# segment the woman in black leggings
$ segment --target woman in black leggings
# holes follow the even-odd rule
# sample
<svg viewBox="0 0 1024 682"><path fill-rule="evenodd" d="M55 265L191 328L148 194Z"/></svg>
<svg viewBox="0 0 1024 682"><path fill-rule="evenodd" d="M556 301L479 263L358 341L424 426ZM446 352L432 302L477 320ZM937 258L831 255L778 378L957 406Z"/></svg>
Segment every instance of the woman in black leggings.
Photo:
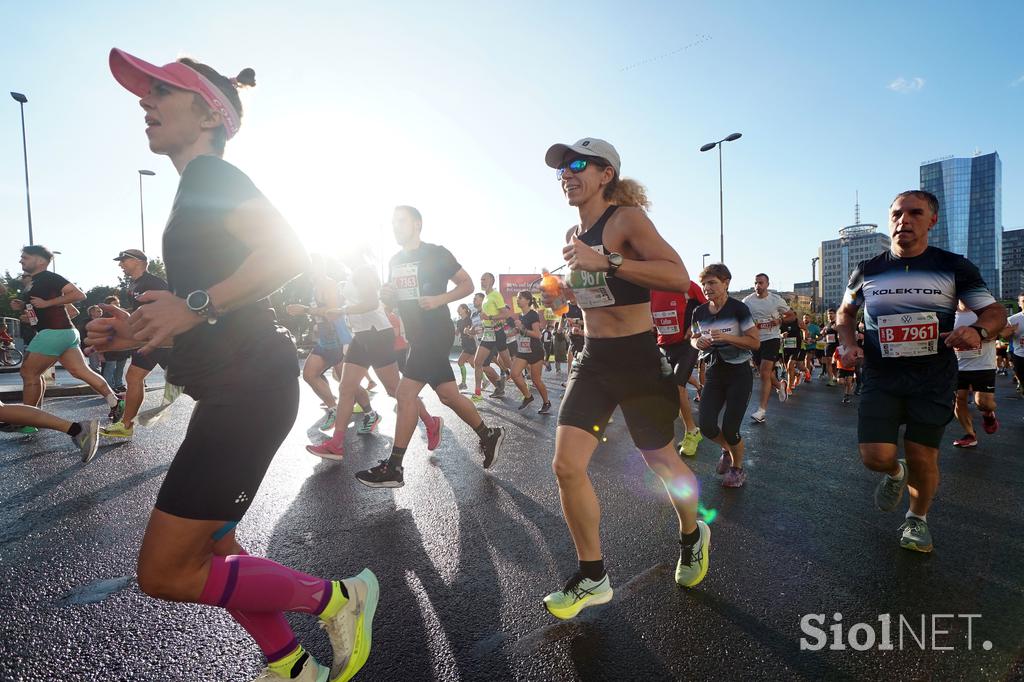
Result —
<svg viewBox="0 0 1024 682"><path fill-rule="evenodd" d="M723 487L741 487L747 478L742 466L745 448L739 433L739 429L751 395L752 377L749 367L752 351L757 349L760 343L758 331L747 306L740 301L729 297L728 292L731 274L725 264L710 264L700 274L700 281L708 302L698 307L693 314L691 344L701 352L700 359L707 364L706 377L700 405L699 426L703 436L719 444L723 450L716 472L724 474ZM717 423L724 406L724 413L721 426Z"/></svg>

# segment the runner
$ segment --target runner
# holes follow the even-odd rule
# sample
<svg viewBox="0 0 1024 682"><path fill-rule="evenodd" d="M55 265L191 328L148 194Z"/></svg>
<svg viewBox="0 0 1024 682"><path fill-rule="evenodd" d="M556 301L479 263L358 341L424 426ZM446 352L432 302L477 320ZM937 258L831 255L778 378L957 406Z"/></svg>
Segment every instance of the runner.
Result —
<svg viewBox="0 0 1024 682"><path fill-rule="evenodd" d="M98 420L79 422L70 422L49 413L27 405L6 405L0 401L0 432L12 432L25 433L24 428L31 427L35 432L41 429L59 431L68 435L80 450L83 464L90 462L97 452L99 424Z"/></svg>
<svg viewBox="0 0 1024 682"><path fill-rule="evenodd" d="M954 414L966 433L960 438L952 442L954 446L963 448L976 446L978 441L968 403L968 392L974 390L974 403L981 412L985 433L992 434L998 430L999 424L995 414L996 350L994 338L981 343L981 348L955 351L958 363L957 388ZM979 316L967 309L962 300L958 304L954 325L954 329L976 324Z"/></svg>
<svg viewBox="0 0 1024 682"><path fill-rule="evenodd" d="M496 353L497 362L502 371L502 376L495 378L487 374L495 388L490 397L504 397L505 391L504 374L512 363L507 349L506 336L503 320L511 314L500 291L494 289L494 276L490 273L483 273L480 281L484 294L484 298L480 311L483 327L481 341L474 361L475 387L475 395L480 395L483 367L492 351Z"/></svg>
<svg viewBox="0 0 1024 682"><path fill-rule="evenodd" d="M528 387L523 375L524 370L528 369L533 384L537 389L542 399L542 405L537 414L549 414L551 405L546 386L543 381L541 367L543 359L543 349L541 340L542 328L541 317L534 308L536 304L530 291L521 291L517 297L518 306L522 313L517 320L517 354L511 369L511 379L524 397L518 409L522 410L534 400L532 393Z"/></svg>
<svg viewBox="0 0 1024 682"><path fill-rule="evenodd" d="M360 385L371 366L390 396L396 397L401 378L394 349L394 331L379 298L381 286L376 271L364 254L354 253L347 258L351 273L342 290L344 307L326 310L328 318L336 316L347 318L353 332L353 338L342 367L336 423L332 437L323 443L305 446L308 452L326 459L340 461L344 456L344 437ZM427 451L434 451L440 444L443 421L429 414L421 400L415 398L419 416L427 431ZM366 410L358 434L372 433L382 419L374 410Z"/></svg>
<svg viewBox="0 0 1024 682"><path fill-rule="evenodd" d="M42 408L45 386L44 376L57 362L74 377L83 381L104 398L110 408L109 419L114 423L120 418L124 405L104 379L89 368L79 345L80 335L71 322L66 306L85 299L85 294L62 276L48 270L52 255L49 249L38 244L23 247L20 262L24 273L32 279L20 295L29 324L36 332L27 348L20 370L23 385L22 404Z"/></svg>
<svg viewBox="0 0 1024 682"><path fill-rule="evenodd" d="M829 308L827 311L827 319L822 334L825 345L822 363L823 366L822 377L827 373L828 379L828 386L832 387L837 385L836 376L836 370L833 360L834 355L839 343L839 338L837 328L837 312L835 308Z"/></svg>
<svg viewBox="0 0 1024 682"><path fill-rule="evenodd" d="M700 413L700 427L703 434L722 448L716 473L724 476L722 487L738 488L743 486L747 477L744 469L745 445L739 430L752 393L753 376L747 367L754 351L761 347L760 333L746 305L727 295L732 273L721 263L708 265L700 274L700 281L708 302L698 307L693 316L691 345L698 350L707 367ZM721 423L717 423L724 407Z"/></svg>
<svg viewBox="0 0 1024 682"><path fill-rule="evenodd" d="M684 437L677 447L681 455L694 456L703 437L694 419L686 386L693 381L693 371L697 363L698 351L690 342L691 328L694 310L707 301L699 284L691 281L687 294L682 293L651 290L651 308L653 320L657 333L657 343L672 370L679 396L680 407L679 412L685 428Z"/></svg>
<svg viewBox="0 0 1024 682"><path fill-rule="evenodd" d="M100 372L106 382L120 399L124 399L127 388L125 384L125 370L132 353L130 352L113 351L104 354ZM114 315L112 308L123 309L119 296L113 295L104 298L103 305L108 306L106 309L102 308L105 317L110 317Z"/></svg>
<svg viewBox="0 0 1024 682"><path fill-rule="evenodd" d="M299 399L297 352L289 335L276 325L267 296L303 271L309 261L290 227L242 172L221 159L225 143L239 129L241 108L236 84L255 84L250 68L230 80L209 67L186 58L159 68L114 48L109 63L116 80L142 99L150 150L170 157L181 178L164 236L163 251L171 291L150 291L139 295L142 304L129 320L102 318L89 323L89 342L101 348L141 348L143 353L173 342L167 379L197 399L187 433L164 478L142 542L137 569L138 585L150 597L224 607L258 643L270 662L259 679L348 680L359 670L369 656L371 627L378 597L377 578L368 570L343 581L324 580L245 553L235 539L235 528L254 498L272 458L294 423ZM319 665L298 643L283 611L317 614L330 638L335 657L330 671Z"/></svg>
<svg viewBox="0 0 1024 682"><path fill-rule="evenodd" d="M546 373L552 370L551 364L554 356L554 331L551 323L547 322L542 332L541 340L544 354L544 364Z"/></svg>
<svg viewBox="0 0 1024 682"><path fill-rule="evenodd" d="M415 428L416 414L421 404L417 396L428 383L443 403L451 409L478 434L483 458L483 467L488 470L500 457L505 434L503 428L491 428L486 425L471 401L459 393L449 359L454 331L448 308L449 303L464 298L472 292L472 280L446 248L421 241L422 218L418 210L410 206L400 206L395 209L393 221L394 236L402 250L391 259L389 267L389 284L382 287L381 294L385 299L394 299L408 334L410 349L405 371L397 390L398 413L392 452L389 458L380 460L377 466L357 473L355 478L368 487L400 487L404 485L403 459ZM449 281L457 285L451 290L446 289Z"/></svg>
<svg viewBox="0 0 1024 682"><path fill-rule="evenodd" d="M991 297L976 266L964 257L928 245L929 232L938 220L938 201L932 194L917 189L898 194L890 206L889 225L892 242L890 250L860 264L852 274L837 322L844 364L849 366L864 357L864 388L859 406L858 433L861 458L868 469L886 474L876 489L875 504L885 512L898 507L905 488L910 487L910 509L899 531L901 548L930 553L933 545L926 517L939 481L938 452L945 426L953 417L952 405L957 381L955 349L976 348L1006 326L1005 310ZM953 329L958 299L978 315L977 324ZM856 343L856 314L863 305L867 339L863 351ZM898 436L901 424L906 424L904 442L905 460L899 458Z"/></svg>
<svg viewBox="0 0 1024 682"><path fill-rule="evenodd" d="M788 397L787 387L775 376L774 365L780 355L781 341L780 322L789 322L795 320L795 315L782 297L768 289L769 281L768 275L760 273L755 276L754 291L743 299L749 310L759 330L761 344L759 349L753 351L753 361L758 370L761 382L759 407L750 417L757 423L765 424L767 407L772 388L776 389L780 402L785 402Z"/></svg>
<svg viewBox="0 0 1024 682"><path fill-rule="evenodd" d="M838 378L838 382L843 386L843 393L842 404L850 404L854 390L854 385L856 370L853 364L848 365L843 361L843 357L838 348L832 358L832 363L835 367Z"/></svg>
<svg viewBox="0 0 1024 682"><path fill-rule="evenodd" d="M404 327L399 316L392 307L384 303L384 309L395 332L395 345L396 361L400 372L404 373L405 369L405 364L408 357L409 347L408 342L405 336Z"/></svg>
<svg viewBox="0 0 1024 682"><path fill-rule="evenodd" d="M485 299L484 293L475 293L473 300L474 309L471 316L473 330L475 335L480 341L476 351L477 355L481 355L481 349L483 359L478 363L475 354L474 359L474 376L475 386L471 400L476 403L483 401L481 391L489 380L493 386L497 387L501 376L491 367L498 355L496 340L496 334L491 323L489 334L485 327L482 310ZM491 348L484 347L484 343L489 343ZM488 342L487 339L493 339Z"/></svg>
<svg viewBox="0 0 1024 682"><path fill-rule="evenodd" d="M780 325L780 330L782 337L783 360L786 374L786 392L790 395L799 383L803 375L798 366L803 346L803 330L794 313L792 319L783 321Z"/></svg>
<svg viewBox="0 0 1024 682"><path fill-rule="evenodd" d="M456 310L459 318L456 324L456 342L461 345L462 351L457 360L459 367L461 380L458 386L460 391L468 389L466 382L467 374L466 363L473 363L477 349L476 341L473 335L473 326L472 315L468 305L460 304Z"/></svg>
<svg viewBox="0 0 1024 682"><path fill-rule="evenodd" d="M807 383L811 381L814 367L814 360L818 355L816 344L820 333L821 328L812 319L810 315L805 314L802 319L802 323L804 331L804 379Z"/></svg>
<svg viewBox="0 0 1024 682"><path fill-rule="evenodd" d="M1008 355L1008 345L1006 341L1000 337L996 339L997 370L997 374L1001 376L1007 376L1011 368L1011 364Z"/></svg>
<svg viewBox="0 0 1024 682"><path fill-rule="evenodd" d="M145 379L158 363L166 371L169 349L158 348L145 355L137 352L131 353L131 363L125 377L126 384L125 407L120 419L116 422L101 429L100 434L105 437L129 439L134 435L134 420L142 405L145 395ZM133 309L138 307L138 296L147 291L163 291L168 289L167 283L159 277L147 271L148 257L139 249L129 249L121 252L113 259L119 263L124 274L131 282L129 286L129 299L134 302ZM113 312L113 308L107 307L106 312ZM126 318L128 311L122 311Z"/></svg>
<svg viewBox="0 0 1024 682"><path fill-rule="evenodd" d="M601 552L598 500L586 470L613 411L620 406L632 438L651 470L661 478L679 519L680 553L675 574L676 583L691 588L703 579L708 569L710 528L697 518L698 486L696 478L674 449L674 422L679 410L677 387L664 365L651 324L650 289L685 291L690 287L687 272L675 250L661 237L647 215L646 190L633 180L621 178L619 156L610 143L587 137L573 145L555 144L545 154L546 165L555 168L568 204L578 210L580 224L568 230L563 255L570 269L568 293L582 309L587 331L583 352L576 354L559 413L553 464L566 521L576 547L580 568L563 588L544 597L546 609L558 619L574 618L583 608L611 601L613 594ZM553 303L545 293L545 306Z"/></svg>
<svg viewBox="0 0 1024 682"><path fill-rule="evenodd" d="M570 371L576 359L583 351L585 343L585 325L583 313L579 306L572 302L568 302L568 311L562 316L562 324L567 344L567 363Z"/></svg>
<svg viewBox="0 0 1024 682"><path fill-rule="evenodd" d="M1017 384L1016 389L1019 395L1024 396L1024 292L1020 292L1017 297L1019 312L1013 315L1008 319L1006 327L1002 330L1000 336L1010 339L1011 349L1009 356L1013 366L1014 376Z"/></svg>

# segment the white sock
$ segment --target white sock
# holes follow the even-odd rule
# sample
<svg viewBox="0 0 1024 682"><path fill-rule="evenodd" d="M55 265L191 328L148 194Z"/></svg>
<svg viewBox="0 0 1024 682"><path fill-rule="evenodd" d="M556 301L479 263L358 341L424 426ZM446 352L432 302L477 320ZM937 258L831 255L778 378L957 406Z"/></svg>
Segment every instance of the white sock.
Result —
<svg viewBox="0 0 1024 682"><path fill-rule="evenodd" d="M900 466L900 472L898 476L887 475L891 480L898 481L903 480L906 474L905 466Z"/></svg>
<svg viewBox="0 0 1024 682"><path fill-rule="evenodd" d="M106 401L109 407L115 407L118 403L118 398L112 393L105 396Z"/></svg>
<svg viewBox="0 0 1024 682"><path fill-rule="evenodd" d="M926 521L926 515L919 515L912 512L908 510L906 514L905 518L909 519L910 518L916 518L922 521Z"/></svg>

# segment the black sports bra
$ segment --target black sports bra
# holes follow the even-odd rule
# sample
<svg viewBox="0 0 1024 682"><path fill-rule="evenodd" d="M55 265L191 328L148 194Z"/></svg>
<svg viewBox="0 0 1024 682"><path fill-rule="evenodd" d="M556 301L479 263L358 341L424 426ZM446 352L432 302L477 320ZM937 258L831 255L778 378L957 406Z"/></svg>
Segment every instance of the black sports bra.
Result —
<svg viewBox="0 0 1024 682"><path fill-rule="evenodd" d="M649 289L616 277L608 277L602 272L596 273L577 271L570 272L569 280L579 306L584 309L623 306L650 302L650 293ZM605 256L608 252L603 245L603 230L608 220L618 207L610 206L590 229L582 233L578 225L573 235Z"/></svg>

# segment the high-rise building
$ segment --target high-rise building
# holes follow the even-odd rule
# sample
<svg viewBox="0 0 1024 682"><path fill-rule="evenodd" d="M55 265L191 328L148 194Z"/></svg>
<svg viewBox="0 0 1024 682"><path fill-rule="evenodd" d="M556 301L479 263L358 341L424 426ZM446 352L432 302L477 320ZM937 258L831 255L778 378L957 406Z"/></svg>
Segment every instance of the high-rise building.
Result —
<svg viewBox="0 0 1024 682"><path fill-rule="evenodd" d="M1007 230L1002 233L1002 298L1015 298L1019 292L1024 291L1024 228Z"/></svg>
<svg viewBox="0 0 1024 682"><path fill-rule="evenodd" d="M929 238L929 244L965 256L978 267L987 285L996 297L1000 297L1003 265L1001 205L1001 162L997 152L978 154L970 158L949 157L923 163L920 167L920 188L937 196L939 203L939 219Z"/></svg>
<svg viewBox="0 0 1024 682"><path fill-rule="evenodd" d="M877 232L878 224L862 223L858 220L856 224L839 229L839 238L821 242L819 250L820 277L819 291L820 309L839 306L842 300L852 272L860 262L872 258L889 249L890 239L887 234Z"/></svg>

